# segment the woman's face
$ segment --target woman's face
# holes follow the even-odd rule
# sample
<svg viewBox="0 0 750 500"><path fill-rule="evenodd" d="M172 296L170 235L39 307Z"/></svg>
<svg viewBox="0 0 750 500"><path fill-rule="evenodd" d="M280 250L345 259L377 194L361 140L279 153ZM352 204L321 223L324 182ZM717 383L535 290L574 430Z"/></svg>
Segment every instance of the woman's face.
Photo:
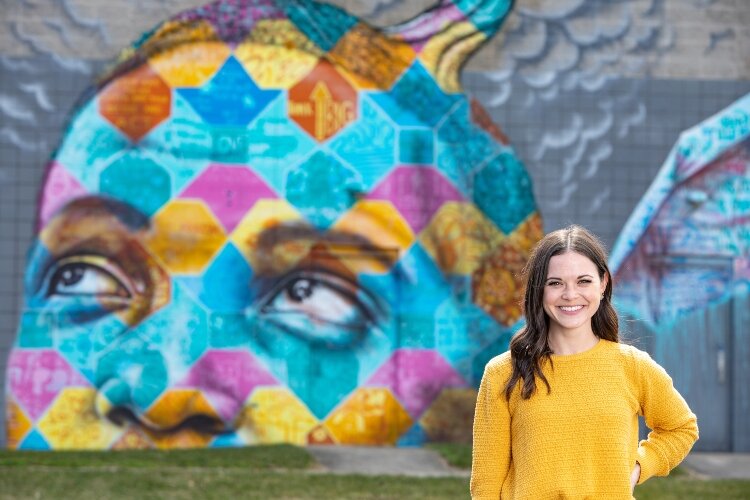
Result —
<svg viewBox="0 0 750 500"><path fill-rule="evenodd" d="M550 322L549 335L566 334L591 334L591 319L598 309L603 294L607 283L607 277L600 278L595 264L587 257L575 252L570 251L562 254L553 256L550 260L546 277L543 296L543 306Z"/></svg>

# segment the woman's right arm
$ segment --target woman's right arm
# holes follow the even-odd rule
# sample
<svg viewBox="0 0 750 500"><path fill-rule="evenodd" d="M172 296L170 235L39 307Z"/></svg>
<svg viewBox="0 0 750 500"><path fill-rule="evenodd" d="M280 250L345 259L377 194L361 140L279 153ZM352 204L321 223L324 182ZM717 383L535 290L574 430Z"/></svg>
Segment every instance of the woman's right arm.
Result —
<svg viewBox="0 0 750 500"><path fill-rule="evenodd" d="M502 486L507 476L510 466L511 454L510 421L509 405L505 397L504 382L496 364L497 357L485 367L477 398L473 427L473 442L470 490L473 499L499 499Z"/></svg>

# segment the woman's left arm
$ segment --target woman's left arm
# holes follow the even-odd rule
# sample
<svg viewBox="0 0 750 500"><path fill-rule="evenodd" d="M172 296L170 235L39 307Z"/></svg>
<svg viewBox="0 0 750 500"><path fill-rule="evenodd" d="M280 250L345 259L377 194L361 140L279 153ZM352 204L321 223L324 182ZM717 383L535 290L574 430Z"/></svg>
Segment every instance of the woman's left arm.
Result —
<svg viewBox="0 0 750 500"><path fill-rule="evenodd" d="M652 476L664 476L684 459L698 438L697 418L684 399L674 387L672 380L665 370L659 365L645 352L638 351L637 370L638 376L641 411L645 419L646 424L651 430L646 440L640 441L637 452L637 461L640 465L639 485Z"/></svg>

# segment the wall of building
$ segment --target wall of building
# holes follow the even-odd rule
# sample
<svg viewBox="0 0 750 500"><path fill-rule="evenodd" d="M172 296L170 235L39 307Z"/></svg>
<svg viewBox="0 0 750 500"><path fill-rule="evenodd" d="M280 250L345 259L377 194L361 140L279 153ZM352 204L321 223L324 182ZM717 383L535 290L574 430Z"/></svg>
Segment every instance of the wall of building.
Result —
<svg viewBox="0 0 750 500"><path fill-rule="evenodd" d="M467 62L461 80L466 93L481 103L508 139L531 177L535 203L547 231L575 222L593 229L611 247L650 186L683 131L701 122L750 91L750 5L741 0L635 0L612 2L593 0L519 0L500 31ZM160 21L204 2L189 1L103 2L87 0L20 0L6 7L0 38L0 117L0 150L5 160L0 168L0 372L4 373L23 307L23 276L34 233L39 192L47 161L60 142L74 106L96 75L126 46ZM412 17L433 3L426 1L363 1L333 2L379 26L393 25ZM654 338L660 335L658 327L632 327L632 333L655 351ZM723 416L698 415L711 425L724 426ZM689 380L682 374L675 382L688 392ZM664 348L660 361L677 366ZM469 369L464 376L467 385L475 383Z"/></svg>

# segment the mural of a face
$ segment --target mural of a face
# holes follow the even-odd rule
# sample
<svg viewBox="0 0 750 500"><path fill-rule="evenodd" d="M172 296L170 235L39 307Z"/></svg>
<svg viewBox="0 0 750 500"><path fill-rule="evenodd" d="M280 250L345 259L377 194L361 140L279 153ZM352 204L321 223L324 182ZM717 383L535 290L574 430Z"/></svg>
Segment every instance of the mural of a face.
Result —
<svg viewBox="0 0 750 500"><path fill-rule="evenodd" d="M527 174L500 131L478 105L459 92L459 69L467 57L496 31L509 8L509 1L444 2L401 26L381 32L331 6L308 1L224 0L179 15L159 26L123 55L79 108L49 166L40 201L38 239L29 256L25 302L7 376L9 446L26 449L234 446L257 443L417 444L425 440L466 437L474 403L474 388L486 360L504 349L520 318L518 273L542 230Z"/></svg>

